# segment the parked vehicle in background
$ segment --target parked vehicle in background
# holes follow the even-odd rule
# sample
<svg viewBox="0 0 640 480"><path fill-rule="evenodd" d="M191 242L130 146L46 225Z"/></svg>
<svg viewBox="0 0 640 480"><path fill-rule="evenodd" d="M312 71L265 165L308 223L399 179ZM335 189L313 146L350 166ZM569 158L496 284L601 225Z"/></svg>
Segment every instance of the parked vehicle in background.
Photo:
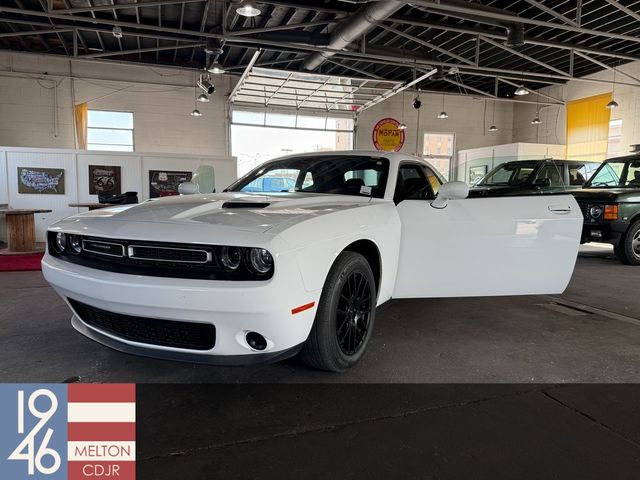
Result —
<svg viewBox="0 0 640 480"><path fill-rule="evenodd" d="M600 162L569 160L542 159L538 160L513 161L504 163L494 168L470 189L470 196L487 196L528 194L562 192L575 189L580 189L600 164Z"/></svg>
<svg viewBox="0 0 640 480"><path fill-rule="evenodd" d="M612 158L603 163L581 190L573 192L584 216L583 232L581 242L601 242L613 244L617 258L625 264L640 265L640 152L630 156Z"/></svg>

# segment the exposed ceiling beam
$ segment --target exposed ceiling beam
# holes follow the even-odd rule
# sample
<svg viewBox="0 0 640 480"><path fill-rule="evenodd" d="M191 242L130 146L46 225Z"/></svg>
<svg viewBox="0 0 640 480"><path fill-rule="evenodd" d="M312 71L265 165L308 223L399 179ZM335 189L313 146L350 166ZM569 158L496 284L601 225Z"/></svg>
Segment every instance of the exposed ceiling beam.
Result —
<svg viewBox="0 0 640 480"><path fill-rule="evenodd" d="M68 32L73 32L75 29L70 28L66 29L58 29L38 30L20 31L12 32L0 33L0 38L10 37L27 36L38 35L63 33Z"/></svg>
<svg viewBox="0 0 640 480"><path fill-rule="evenodd" d="M261 54L261 50L257 50L253 55L246 67L240 78L236 84L234 88L230 94L227 101L229 103L233 102L235 97L238 92L242 87L245 81L252 69L257 60Z"/></svg>
<svg viewBox="0 0 640 480"><path fill-rule="evenodd" d="M501 33L479 28L465 26L457 24L453 25L445 22L436 22L420 20L415 20L393 17L385 22L399 23L417 27L432 28L444 31L473 35L481 35L485 37L500 40L507 40L507 35ZM636 55L630 55L619 52L589 47L585 47L571 43L565 43L529 37L525 37L525 43L528 45L534 45L567 50L577 49L584 52L600 55L614 57L631 61L636 61L640 60L640 56Z"/></svg>
<svg viewBox="0 0 640 480"><path fill-rule="evenodd" d="M580 52L575 52L575 54L601 67L611 71L614 71L614 67L613 67L591 57ZM623 71L618 67L615 70L617 73L635 81L637 84L637 86L640 86L640 79Z"/></svg>
<svg viewBox="0 0 640 480"><path fill-rule="evenodd" d="M269 27L257 28L246 29L234 31L227 31L225 35L232 36L238 36L255 34L287 30L309 27L324 25L330 24L335 22L335 20L319 20L317 21L302 23L281 25Z"/></svg>
<svg viewBox="0 0 640 480"><path fill-rule="evenodd" d="M401 36L421 45L432 49L444 54L461 62L472 65L474 62L450 51L440 47L432 43L415 36L406 33L397 29L380 23L380 27L397 35Z"/></svg>
<svg viewBox="0 0 640 480"><path fill-rule="evenodd" d="M377 98L368 102L359 109L358 112L361 112L399 93L431 77L437 73L437 69L433 68L422 75L417 77L409 83L403 84L399 84L387 92L381 95Z"/></svg>
<svg viewBox="0 0 640 480"><path fill-rule="evenodd" d="M129 3L106 5L99 5L83 7L56 9L52 9L48 12L55 14L72 14L90 12L104 11L122 9L134 9L148 7L153 7L166 5L179 4L202 2L209 1L207 0L157 0L153 1L140 3Z"/></svg>
<svg viewBox="0 0 640 480"><path fill-rule="evenodd" d="M565 102L561 99L557 98L536 90L535 93L540 96L544 97L559 103L563 103ZM513 81L506 79L502 77L496 77L497 80L515 87L520 87L521 84L519 84Z"/></svg>
<svg viewBox="0 0 640 480"><path fill-rule="evenodd" d="M500 21L512 23L521 23L553 29L604 37L609 38L628 41L636 43L640 43L640 37L630 35L591 29L555 23L509 14L503 14L493 11L487 11L469 4L469 7L462 5L443 2L442 3L438 0L411 0L411 4L426 7L432 10L448 12L449 16L456 16L455 13L463 15L462 19L466 19L470 15L474 16L479 22L484 18L488 19L484 23L495 25L496 21ZM402 23L402 18L393 17L393 20Z"/></svg>
<svg viewBox="0 0 640 480"><path fill-rule="evenodd" d="M482 95L493 98L496 96L487 92L474 87L472 87L461 82L456 81L452 79L446 77L442 79L448 83L449 83L465 89L468 90L473 91Z"/></svg>
<svg viewBox="0 0 640 480"><path fill-rule="evenodd" d="M557 12L551 8L542 4L542 3L536 0L525 0L526 2L548 14L556 18L569 25L577 27L578 25L576 22Z"/></svg>
<svg viewBox="0 0 640 480"><path fill-rule="evenodd" d="M101 58L118 56L142 53L165 51L187 48L203 47L207 43L190 43L183 45L174 45L162 47L154 47L135 49L131 50L113 51L104 52L81 55L80 58Z"/></svg>
<svg viewBox="0 0 640 480"><path fill-rule="evenodd" d="M518 51L512 48L495 41L495 40L486 37L480 36L479 37L481 40L494 46L531 62L539 65L560 75L568 76L567 73L550 65L535 58Z"/></svg>
<svg viewBox="0 0 640 480"><path fill-rule="evenodd" d="M355 72L360 74L368 78L379 80L385 80L384 78L370 73L358 68L348 65L343 62L337 62L327 58L327 62Z"/></svg>
<svg viewBox="0 0 640 480"><path fill-rule="evenodd" d="M636 12L625 6L621 4L620 3L619 1L615 0L604 0L608 3L636 20L640 21L640 13Z"/></svg>

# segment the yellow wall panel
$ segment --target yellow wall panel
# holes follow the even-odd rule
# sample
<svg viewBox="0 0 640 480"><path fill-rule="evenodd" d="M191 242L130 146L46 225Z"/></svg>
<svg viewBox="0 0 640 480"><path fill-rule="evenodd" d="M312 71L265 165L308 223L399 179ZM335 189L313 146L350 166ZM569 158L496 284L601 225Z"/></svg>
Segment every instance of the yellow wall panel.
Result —
<svg viewBox="0 0 640 480"><path fill-rule="evenodd" d="M598 160L604 160L607 155L607 151L610 115L611 111L605 107L612 97L611 93L599 95L567 102L567 159Z"/></svg>

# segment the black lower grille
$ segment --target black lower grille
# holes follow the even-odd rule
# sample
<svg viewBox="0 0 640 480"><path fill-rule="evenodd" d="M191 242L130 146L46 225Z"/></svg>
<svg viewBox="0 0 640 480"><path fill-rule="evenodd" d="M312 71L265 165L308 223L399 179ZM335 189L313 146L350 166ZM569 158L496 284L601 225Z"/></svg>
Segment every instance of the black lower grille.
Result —
<svg viewBox="0 0 640 480"><path fill-rule="evenodd" d="M579 202L578 202L580 209L585 220L589 218L589 205L585 203Z"/></svg>
<svg viewBox="0 0 640 480"><path fill-rule="evenodd" d="M210 350L215 346L216 333L215 326L208 324L156 319L109 312L77 301L72 299L68 299L72 307L82 321L91 326L124 339L141 343L178 348L196 350Z"/></svg>

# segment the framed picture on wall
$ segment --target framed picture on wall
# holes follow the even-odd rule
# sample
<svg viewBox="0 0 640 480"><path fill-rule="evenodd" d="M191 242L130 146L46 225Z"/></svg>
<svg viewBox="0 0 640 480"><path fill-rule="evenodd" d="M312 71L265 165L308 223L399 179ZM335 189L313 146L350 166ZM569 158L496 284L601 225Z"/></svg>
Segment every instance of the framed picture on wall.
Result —
<svg viewBox="0 0 640 480"><path fill-rule="evenodd" d="M473 185L482 178L486 174L488 170L486 165L481 165L479 166L474 166L469 168L469 185Z"/></svg>
<svg viewBox="0 0 640 480"><path fill-rule="evenodd" d="M89 194L94 195L105 193L117 195L121 193L121 167L119 166L89 165Z"/></svg>
<svg viewBox="0 0 640 480"><path fill-rule="evenodd" d="M149 170L149 194L150 198L155 198L167 196L178 195L178 187L181 183L191 181L192 177L192 172L180 171L154 170Z"/></svg>
<svg viewBox="0 0 640 480"><path fill-rule="evenodd" d="M18 175L18 193L25 194L59 194L61 195L65 193L65 182L64 169L60 169L36 167L17 167Z"/></svg>

